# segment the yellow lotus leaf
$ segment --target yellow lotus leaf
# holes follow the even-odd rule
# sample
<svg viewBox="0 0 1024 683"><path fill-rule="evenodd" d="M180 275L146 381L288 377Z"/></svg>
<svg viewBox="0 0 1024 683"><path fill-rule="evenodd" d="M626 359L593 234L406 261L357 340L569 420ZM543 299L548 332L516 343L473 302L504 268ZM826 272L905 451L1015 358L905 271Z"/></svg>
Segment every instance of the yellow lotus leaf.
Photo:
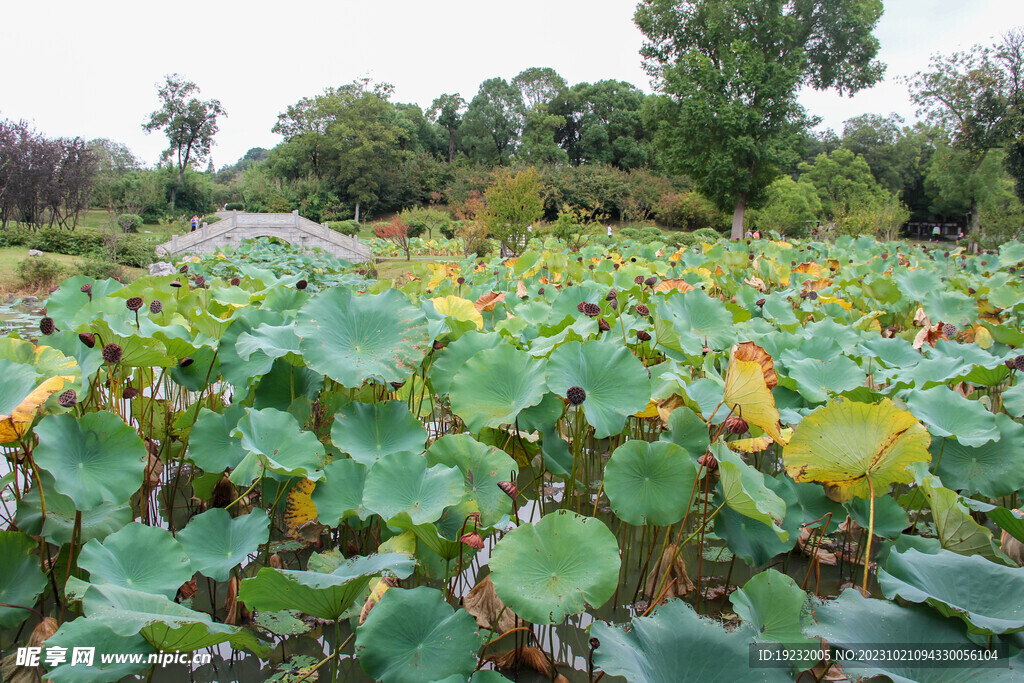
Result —
<svg viewBox="0 0 1024 683"><path fill-rule="evenodd" d="M545 276L541 276L539 279L539 283L542 284L549 284L549 279Z"/></svg>
<svg viewBox="0 0 1024 683"><path fill-rule="evenodd" d="M474 305L479 312L490 311L494 309L496 304L504 301L506 293L504 292L494 292L492 291L481 295L476 301Z"/></svg>
<svg viewBox="0 0 1024 683"><path fill-rule="evenodd" d="M993 339L990 331L986 328L980 325L976 325L973 329L974 337L974 341L983 349L987 349L991 347L993 343Z"/></svg>
<svg viewBox="0 0 1024 683"><path fill-rule="evenodd" d="M815 262L805 262L800 264L792 269L792 273L806 273L810 275L814 278L819 278L822 274L823 270L821 266Z"/></svg>
<svg viewBox="0 0 1024 683"><path fill-rule="evenodd" d="M650 418L659 417L658 404L652 400L648 404L643 410L633 414L633 416L640 418Z"/></svg>
<svg viewBox="0 0 1024 683"><path fill-rule="evenodd" d="M295 484L288 493L284 515L284 521L288 534L295 538L303 538L308 537L307 530L317 523L317 509L311 498L315 485L314 480L302 479Z"/></svg>
<svg viewBox="0 0 1024 683"><path fill-rule="evenodd" d="M733 352L726 375L723 399L725 403L735 414L739 414L749 423L758 427L780 444L786 442L781 432L780 415L775 405L773 396L765 381L762 365L754 361L740 360L735 353L737 347L733 347Z"/></svg>
<svg viewBox="0 0 1024 683"><path fill-rule="evenodd" d="M835 297L824 296L820 296L819 301L823 303L833 303L837 304L847 311L852 310L852 304L844 299Z"/></svg>
<svg viewBox="0 0 1024 683"><path fill-rule="evenodd" d="M62 390L66 382L71 381L72 377L56 376L45 380L25 396L12 411L10 415L0 415L0 443L7 443L15 441L27 432L31 424L40 411L43 405L51 395Z"/></svg>
<svg viewBox="0 0 1024 683"><path fill-rule="evenodd" d="M673 279L661 279L654 287L654 291L661 291L676 290L685 293L694 289L694 287L683 279Z"/></svg>
<svg viewBox="0 0 1024 683"><path fill-rule="evenodd" d="M784 249L793 249L794 245L787 241L771 241L770 244L778 246Z"/></svg>
<svg viewBox="0 0 1024 683"><path fill-rule="evenodd" d="M522 280L517 281L516 296L522 298L523 298L528 296L528 292Z"/></svg>
<svg viewBox="0 0 1024 683"><path fill-rule="evenodd" d="M722 266L716 266L714 273L714 274L718 276L722 276L726 274L725 273L721 267Z"/></svg>
<svg viewBox="0 0 1024 683"><path fill-rule="evenodd" d="M804 281L802 285L802 291L807 292L820 290L832 284L832 280L825 278L811 280L809 279Z"/></svg>
<svg viewBox="0 0 1024 683"><path fill-rule="evenodd" d="M830 269L835 272L839 271L840 267L839 261L834 259L827 259L827 263Z"/></svg>
<svg viewBox="0 0 1024 683"><path fill-rule="evenodd" d="M728 447L734 451L751 454L766 450L770 446L774 443L774 439L767 435L736 440L727 442ZM787 442L791 437L793 432L793 428L786 428L781 430L781 434Z"/></svg>
<svg viewBox="0 0 1024 683"><path fill-rule="evenodd" d="M502 263L503 266L511 268L515 265L518 260L518 256L504 260Z"/></svg>
<svg viewBox="0 0 1024 683"><path fill-rule="evenodd" d="M760 346L752 342L744 342L734 346L730 353L738 360L757 362L761 367L767 389L773 389L778 383L778 377L774 370L774 363L772 357Z"/></svg>
<svg viewBox="0 0 1024 683"><path fill-rule="evenodd" d="M437 312L450 317L456 320L472 322L480 329L483 327L483 319L477 305L467 299L452 295L443 297L439 297L431 299Z"/></svg>
<svg viewBox="0 0 1024 683"><path fill-rule="evenodd" d="M816 410L801 421L783 452L783 461L789 475L797 482L816 482L824 485L830 497L841 502L855 497L868 498L873 486L875 496L885 495L893 483L911 483L915 479L910 467L914 463L931 461L929 433L911 413L900 409L888 398L877 404L860 403L841 398Z"/></svg>
<svg viewBox="0 0 1024 683"><path fill-rule="evenodd" d="M757 277L753 277L749 278L746 278L742 281L746 284L756 289L760 292L767 292L767 286L761 278Z"/></svg>
<svg viewBox="0 0 1024 683"><path fill-rule="evenodd" d="M657 411L663 422L667 425L671 413L676 409L684 406L685 402L683 398L676 393L666 398L657 401Z"/></svg>

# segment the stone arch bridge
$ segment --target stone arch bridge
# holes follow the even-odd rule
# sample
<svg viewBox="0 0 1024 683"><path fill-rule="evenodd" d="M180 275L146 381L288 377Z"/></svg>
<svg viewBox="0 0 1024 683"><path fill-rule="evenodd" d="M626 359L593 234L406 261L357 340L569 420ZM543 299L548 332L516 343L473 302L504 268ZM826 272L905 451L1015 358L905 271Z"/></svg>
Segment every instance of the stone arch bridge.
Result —
<svg viewBox="0 0 1024 683"><path fill-rule="evenodd" d="M322 224L300 217L297 210L290 213L252 213L234 211L216 213L222 219L212 224L203 223L196 231L174 236L168 241L156 247L157 256L166 257L178 255L211 253L222 247L237 246L242 240L266 236L276 237L305 249L319 248L336 257L355 263L372 260L371 248L356 238L343 235Z"/></svg>

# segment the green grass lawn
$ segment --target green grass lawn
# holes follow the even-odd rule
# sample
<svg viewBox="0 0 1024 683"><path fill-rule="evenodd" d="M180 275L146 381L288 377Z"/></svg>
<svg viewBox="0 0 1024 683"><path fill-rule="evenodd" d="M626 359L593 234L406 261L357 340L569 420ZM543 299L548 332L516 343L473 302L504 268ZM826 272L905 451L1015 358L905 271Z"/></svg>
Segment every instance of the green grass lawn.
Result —
<svg viewBox="0 0 1024 683"><path fill-rule="evenodd" d="M12 247L10 248L0 248L0 294L6 297L8 293L17 296L27 294L39 294L38 288L26 288L19 275L19 264L28 257L28 249L23 247ZM59 254L46 254L45 257L60 264L66 277L76 274L82 263L82 257Z"/></svg>

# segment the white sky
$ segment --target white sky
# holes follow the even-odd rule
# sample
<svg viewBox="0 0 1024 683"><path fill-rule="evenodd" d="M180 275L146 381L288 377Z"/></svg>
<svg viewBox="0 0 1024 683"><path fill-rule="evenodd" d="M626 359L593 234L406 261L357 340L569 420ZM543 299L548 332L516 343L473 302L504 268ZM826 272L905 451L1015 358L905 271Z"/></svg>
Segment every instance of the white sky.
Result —
<svg viewBox="0 0 1024 683"><path fill-rule="evenodd" d="M159 3L134 0L9 0L0 23L0 118L29 119L39 131L51 136L106 137L126 144L147 164L154 164L167 143L162 134L144 135L140 125L157 106L156 84L175 71L198 83L203 98L219 98L230 116L222 121L212 156L217 167L233 163L252 146L272 147L281 139L270 132L278 113L301 98L364 75L396 85L396 102L415 102L426 108L438 94L459 92L469 101L483 80L499 75L508 79L529 66L551 66L571 83L609 78L628 81L650 92L638 52L643 37L632 22L634 0L443 0L291 0L286 2L193 0ZM897 112L912 121L915 111L897 78L926 67L929 55L993 41L1009 28L1024 25L1024 3L1017 0L886 0L886 12L876 30L888 68L886 81L852 99L809 91L801 97L807 108L840 133L844 119L860 114Z"/></svg>

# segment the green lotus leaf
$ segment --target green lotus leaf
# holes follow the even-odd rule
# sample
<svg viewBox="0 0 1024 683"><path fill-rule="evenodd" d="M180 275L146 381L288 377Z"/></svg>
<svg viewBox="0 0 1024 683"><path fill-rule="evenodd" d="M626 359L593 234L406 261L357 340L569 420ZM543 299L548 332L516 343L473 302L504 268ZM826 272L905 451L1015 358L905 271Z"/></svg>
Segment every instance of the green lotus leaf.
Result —
<svg viewBox="0 0 1024 683"><path fill-rule="evenodd" d="M493 332L483 333L475 331L471 331L464 334L457 340L447 345L430 366L429 375L430 384L436 393L445 394L449 392L454 378L461 370L466 361L478 352L485 349L495 348L504 343L500 334Z"/></svg>
<svg viewBox="0 0 1024 683"><path fill-rule="evenodd" d="M765 484L765 475L744 462L738 454L732 452L723 442L719 441L712 445L712 452L718 462L720 475L720 490L726 505L734 511L768 525L778 536L781 541L789 540L789 532L783 529L782 525L786 515L786 502Z"/></svg>
<svg viewBox="0 0 1024 683"><path fill-rule="evenodd" d="M668 431L663 431L660 437L661 441L669 441L682 447L691 455L698 457L704 454L710 444L707 423L693 411L688 409L676 409L670 414L668 422Z"/></svg>
<svg viewBox="0 0 1024 683"><path fill-rule="evenodd" d="M349 288L337 287L322 291L307 302L299 312L295 330L301 340L300 347L304 358L310 367L348 387L359 387L367 378L382 383L407 380L423 358L430 343L425 316L419 308L411 306L406 296L397 290L390 289L376 295L357 295Z"/></svg>
<svg viewBox="0 0 1024 683"><path fill-rule="evenodd" d="M193 463L207 472L217 473L236 468L246 455L246 451L240 439L231 435L240 420L245 414L245 407L240 405L232 405L220 413L204 408L200 409L196 420L190 431L188 457Z"/></svg>
<svg viewBox="0 0 1024 683"><path fill-rule="evenodd" d="M558 420L562 417L566 404L561 398L551 393L545 393L541 403L524 410L517 416L515 423L522 432L544 431L554 428Z"/></svg>
<svg viewBox="0 0 1024 683"><path fill-rule="evenodd" d="M855 362L844 356L839 356L826 362L808 358L788 363L788 373L790 378L795 381L799 392L809 403L822 403L828 400L830 396L854 389L864 385L865 374Z"/></svg>
<svg viewBox="0 0 1024 683"><path fill-rule="evenodd" d="M475 502L480 513L482 526L495 525L502 517L512 512L512 500L496 485L501 481L515 481L519 468L515 461L505 452L477 441L468 435L445 435L430 445L425 455L428 465L441 465L458 468L464 476L466 488L471 499Z"/></svg>
<svg viewBox="0 0 1024 683"><path fill-rule="evenodd" d="M350 455L352 459L370 467L384 455L404 451L419 453L423 452L427 434L425 428L409 410L407 404L401 401L388 401L370 404L355 401L341 406L335 415L331 432L332 442L337 448Z"/></svg>
<svg viewBox="0 0 1024 683"><path fill-rule="evenodd" d="M894 538L899 536L909 523L906 510L891 496L882 496L875 499L874 504L874 520L873 535L884 538ZM869 528L870 520L870 501L866 499L856 498L844 502L842 506L854 521L863 528ZM833 519L838 523L842 521L842 516L833 515Z"/></svg>
<svg viewBox="0 0 1024 683"><path fill-rule="evenodd" d="M920 352L914 348L910 342L897 337L891 338L875 337L859 344L865 355L874 358L891 367L906 368L911 367L921 362L923 358Z"/></svg>
<svg viewBox="0 0 1024 683"><path fill-rule="evenodd" d="M45 647L64 647L68 654L68 661L50 670L45 678L59 683L113 683L148 669L147 658L156 650L139 634L125 636L119 635L97 620L86 618L79 618L63 623L55 634L45 641ZM91 664L80 662L71 665L71 654L74 648L85 645L96 650ZM143 658L137 663L126 661L117 662L112 656L110 661L104 661L103 655L123 655L139 654Z"/></svg>
<svg viewBox="0 0 1024 683"><path fill-rule="evenodd" d="M1021 465L1020 444L1024 444L1024 426L1003 414L996 414L994 419L1001 438L978 447L967 446L952 438L937 440L931 446L935 464L935 471L949 487L970 494L977 493L987 498L995 498L1010 495L1024 487L1024 469Z"/></svg>
<svg viewBox="0 0 1024 683"><path fill-rule="evenodd" d="M34 429L40 441L33 454L36 463L53 476L56 490L74 500L78 510L90 511L106 502L116 504L124 503L140 488L148 457L145 446L135 430L114 414L104 411L98 411L76 418L69 414L47 415Z"/></svg>
<svg viewBox="0 0 1024 683"><path fill-rule="evenodd" d="M325 449L313 432L302 430L296 418L290 414L271 408L259 410L248 410L231 433L232 437L241 437L241 445L247 452L245 459L231 475L231 479L235 484L248 485L258 477L261 468L278 474L316 480L323 478L322 469L325 463Z"/></svg>
<svg viewBox="0 0 1024 683"><path fill-rule="evenodd" d="M238 598L253 609L273 611L293 609L321 619L336 620L359 599L365 596L371 579L386 572L401 578L409 577L415 566L415 561L407 555L400 553L387 553L349 559L330 572L280 570L267 567L261 568L255 577L241 580Z"/></svg>
<svg viewBox="0 0 1024 683"><path fill-rule="evenodd" d="M235 351L243 361L249 361L252 355L261 353L271 358L275 359L291 355L296 358L300 357L299 338L295 331L295 321L280 325L273 325L262 323L250 331L241 333L236 340L234 345Z"/></svg>
<svg viewBox="0 0 1024 683"><path fill-rule="evenodd" d="M88 618L105 626L119 636L141 635L153 648L162 651L189 652L227 642L235 649L245 649L263 658L269 650L250 630L213 622L208 614L192 610L176 603L163 596L111 585L89 585L83 600L83 607Z"/></svg>
<svg viewBox="0 0 1024 683"><path fill-rule="evenodd" d="M107 536L102 542L94 539L84 545L79 556L78 565L89 573L91 584L107 584L173 598L181 585L192 578L193 570L185 550L180 542L165 529L131 522L118 531Z"/></svg>
<svg viewBox="0 0 1024 683"><path fill-rule="evenodd" d="M252 380L265 374L271 369L274 359L261 352L252 353L244 360L236 349L237 340L243 335L250 333L262 324L279 325L284 321L280 314L260 308L243 308L220 337L218 348L219 369L225 381L237 387L246 387Z"/></svg>
<svg viewBox="0 0 1024 683"><path fill-rule="evenodd" d="M124 288L122 284L112 279L97 280L83 276L75 276L64 281L58 290L49 296L46 302L47 314L54 319L58 327L65 329L76 329L82 324L93 320L103 313L116 315L126 311L123 299L107 296ZM80 290L85 283L91 285L91 296Z"/></svg>
<svg viewBox="0 0 1024 683"><path fill-rule="evenodd" d="M789 475L798 482L818 482L830 487L836 499L847 500L854 497L869 498L872 485L876 497L885 494L892 483L910 483L914 478L908 467L914 462L929 462L931 456L927 450L930 440L927 432L910 413L899 409L888 398L876 405L859 403L844 399L838 399L814 411L795 428L792 438L783 450L783 461Z"/></svg>
<svg viewBox="0 0 1024 683"><path fill-rule="evenodd" d="M463 475L458 468L439 465L428 467L428 461L424 456L406 452L386 455L369 469L364 485L363 502L366 512L378 514L385 522L401 512L408 512L413 524L432 523L440 518L444 508L459 503L465 492Z"/></svg>
<svg viewBox="0 0 1024 683"><path fill-rule="evenodd" d="M574 459L567 442L562 438L557 429L551 428L541 431L541 450L545 468L553 475L557 477L567 478L572 474Z"/></svg>
<svg viewBox="0 0 1024 683"><path fill-rule="evenodd" d="M392 589L387 591L357 632L356 653L363 670L375 679L387 683L418 683L422 681L437 681L456 675L464 682L477 666L476 654L483 642L474 618L465 610L452 608L437 589L422 586L411 589Z"/></svg>
<svg viewBox="0 0 1024 683"><path fill-rule="evenodd" d="M364 486L368 470L365 465L350 459L337 459L324 468L324 478L318 481L312 495L312 500L315 506L320 523L330 526L338 526L346 519L354 516L365 517L363 502Z"/></svg>
<svg viewBox="0 0 1024 683"><path fill-rule="evenodd" d="M920 485L928 499L932 514L932 519L942 548L966 556L978 555L995 562L1008 563L1005 557L993 546L993 535L991 531L974 520L966 509L961 507L957 493L941 485L936 477L928 476Z"/></svg>
<svg viewBox="0 0 1024 683"><path fill-rule="evenodd" d="M188 554L193 569L217 581L227 581L232 569L270 539L269 519L263 510L257 509L247 514L232 518L227 509L213 508L192 518L184 529L176 536Z"/></svg>
<svg viewBox="0 0 1024 683"><path fill-rule="evenodd" d="M563 398L570 387L581 387L587 394L582 406L588 423L595 429L595 437L604 438L621 432L630 416L646 408L651 398L651 387L648 372L641 362L625 346L599 341L590 341L585 343L573 342L561 346L552 353L547 368L547 384L550 391Z"/></svg>
<svg viewBox="0 0 1024 683"><path fill-rule="evenodd" d="M10 605L18 605L22 607L33 607L38 597L46 586L46 577L41 570L38 558L31 553L39 545L24 534L14 531L0 531L0 602ZM0 607L0 629L9 629L19 625L32 615L30 611L13 607Z"/></svg>
<svg viewBox="0 0 1024 683"><path fill-rule="evenodd" d="M544 362L508 344L503 344L496 347L479 351L463 364L451 383L450 394L452 410L462 418L471 432L476 433L487 427L496 427L513 422L522 410L540 403L544 396Z"/></svg>
<svg viewBox="0 0 1024 683"><path fill-rule="evenodd" d="M561 624L567 614L576 614L584 611L587 605L599 607L612 597L618 581L620 558L616 539L601 520L562 510L543 516L536 524L524 524L505 535L493 548L489 564L496 594L511 610L527 621L540 624Z"/></svg>
<svg viewBox="0 0 1024 683"><path fill-rule="evenodd" d="M49 541L59 545L71 542L77 513L81 515L75 542L84 542L95 538L100 540L132 521L133 515L130 503L119 504L105 503L86 512L78 512L72 499L55 491L53 477L45 471L40 471L40 477L46 509L45 520L42 513L42 501L35 487L22 496L17 509L16 521L18 529L27 534L45 536Z"/></svg>
<svg viewBox="0 0 1024 683"><path fill-rule="evenodd" d="M762 642L784 643L788 646L803 646L804 650L818 649L820 641L804 638L803 628L811 623L808 596L792 578L773 569L769 569L755 575L741 588L731 594L730 599L735 611L749 631L755 634L755 639ZM815 663L816 657L803 662L795 662L797 670L811 668Z"/></svg>
<svg viewBox="0 0 1024 683"><path fill-rule="evenodd" d="M683 348L690 355L699 355L705 339L712 347L718 349L726 348L735 340L735 334L733 316L719 299L708 296L703 290L695 289L688 292L667 297L664 302L658 304L658 316L671 319L674 327L680 336Z"/></svg>
<svg viewBox="0 0 1024 683"><path fill-rule="evenodd" d="M254 624L276 635L285 636L301 635L308 632L313 628L313 624L302 621L300 613L294 610L282 610L278 611L263 611L257 612L253 620Z"/></svg>
<svg viewBox="0 0 1024 683"><path fill-rule="evenodd" d="M134 367L141 368L152 367L171 368L179 361L169 354L164 344L156 338L147 336L135 328L134 322L129 323L126 318L120 321L108 317L92 321L89 327L105 344L116 344L122 348L122 355L118 365L122 367ZM128 313L127 308L121 308L122 313Z"/></svg>
<svg viewBox="0 0 1024 683"><path fill-rule="evenodd" d="M767 563L777 555L790 551L796 544L798 533L788 533L788 540L781 540L774 527L734 511L728 507L723 507L714 519L715 533L725 540L730 551L753 567L759 567ZM715 506L721 504L722 500L715 498Z"/></svg>
<svg viewBox="0 0 1024 683"><path fill-rule="evenodd" d="M1024 418L1024 382L1018 382L1017 384L1006 389L1002 395L1004 409L1010 415L1017 418Z"/></svg>
<svg viewBox="0 0 1024 683"><path fill-rule="evenodd" d="M923 605L902 606L894 602L863 597L857 589L846 589L834 600L822 601L814 604L815 624L804 629L808 635L824 638L830 645L850 648L854 653L866 643L899 643L903 647L913 648L917 646L928 649L938 643L951 644L973 649L984 649L969 640L963 626L955 620L945 618ZM1019 679L1019 672L1004 667L966 668L936 668L935 663L924 659L884 660L874 658L861 661L849 669L864 677L887 676L897 683L916 683L922 681L949 683L969 683L980 680L991 681L1011 681Z"/></svg>
<svg viewBox="0 0 1024 683"><path fill-rule="evenodd" d="M670 681L691 680L706 683L729 683L752 680L750 664L750 644L754 635L745 627L729 633L718 622L698 616L689 604L674 599L658 609L654 616L632 618L628 630L595 620L590 634L600 642L594 653L594 665L609 674L623 677L632 683L666 683ZM765 668L756 670L756 680L771 683L794 680L785 668Z"/></svg>
<svg viewBox="0 0 1024 683"><path fill-rule="evenodd" d="M324 386L324 377L307 367L297 367L282 359L277 359L270 370L259 381L255 388L253 407L257 409L272 408L292 413L298 403L310 404Z"/></svg>
<svg viewBox="0 0 1024 683"><path fill-rule="evenodd" d="M947 617L962 619L970 632L990 635L1016 632L1024 629L1024 575L1019 568L997 564L978 555L967 557L944 549L930 555L912 548L902 552L890 552L882 568L878 569L878 582L887 598L899 597L913 603L927 603Z"/></svg>
<svg viewBox="0 0 1024 683"><path fill-rule="evenodd" d="M612 509L621 520L634 525L649 524L657 526L668 526L680 521L685 513L689 497L697 477L697 469L694 458L685 450L674 443L663 441L651 443L631 439L614 450L606 466L603 484Z"/></svg>
<svg viewBox="0 0 1024 683"><path fill-rule="evenodd" d="M958 326L976 321L978 317L978 305L975 299L961 292L951 290L947 287L940 287L929 292L921 302L923 309L932 321L938 322L951 323Z"/></svg>
<svg viewBox="0 0 1024 683"><path fill-rule="evenodd" d="M912 392L906 401L908 409L918 418L928 426L928 430L932 435L940 437L956 436L960 443L969 446L981 446L1001 436L993 416L980 402L970 400L946 386L938 386L931 388Z"/></svg>
<svg viewBox="0 0 1024 683"><path fill-rule="evenodd" d="M218 354L212 347L202 346L189 354L193 362L183 367L180 362L171 368L170 375L174 382L190 391L197 392L203 390L212 382L217 380L220 373L220 363Z"/></svg>

